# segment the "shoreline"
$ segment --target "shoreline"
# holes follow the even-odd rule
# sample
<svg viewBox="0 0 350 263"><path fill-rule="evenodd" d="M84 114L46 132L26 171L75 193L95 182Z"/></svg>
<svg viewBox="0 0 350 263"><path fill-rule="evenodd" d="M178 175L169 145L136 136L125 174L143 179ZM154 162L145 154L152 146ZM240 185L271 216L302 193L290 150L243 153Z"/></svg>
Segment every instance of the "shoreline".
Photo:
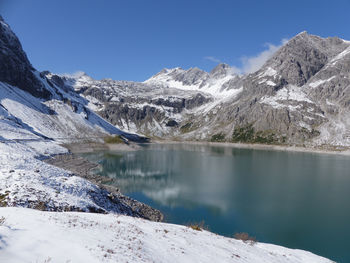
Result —
<svg viewBox="0 0 350 263"><path fill-rule="evenodd" d="M158 222L162 222L165 216L158 210L148 205L131 198L125 195L120 192L119 188L106 184L111 180L91 172L100 165L91 162L84 158L73 153L69 153L65 154L61 154L55 155L42 161L47 163L66 170L74 174L87 180L96 185L100 188L105 190L109 192L109 198L128 206L137 214L141 217L148 220Z"/></svg>
<svg viewBox="0 0 350 263"><path fill-rule="evenodd" d="M244 149L269 150L277 151L294 152L309 153L324 154L337 155L350 156L350 148L341 146L337 149L331 150L333 149L319 148L305 147L297 146L279 145L257 144L240 143L222 142L218 142L196 141L183 141L161 140L155 140L150 143L167 144L182 144L199 145L216 146L236 148ZM337 146L332 146L335 147Z"/></svg>
<svg viewBox="0 0 350 263"><path fill-rule="evenodd" d="M84 153L88 153L96 151L134 151L139 149L140 147L138 144L134 143L124 144L126 143L118 143L112 144L108 143L92 142L87 142L85 143L78 143L62 144L63 147L69 150L69 152L75 154Z"/></svg>

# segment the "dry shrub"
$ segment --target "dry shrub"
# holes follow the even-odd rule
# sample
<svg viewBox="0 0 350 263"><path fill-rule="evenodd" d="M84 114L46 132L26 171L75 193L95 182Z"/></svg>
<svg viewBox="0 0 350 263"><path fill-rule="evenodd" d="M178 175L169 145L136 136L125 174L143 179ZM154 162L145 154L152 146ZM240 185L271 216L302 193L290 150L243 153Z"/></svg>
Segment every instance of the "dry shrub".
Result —
<svg viewBox="0 0 350 263"><path fill-rule="evenodd" d="M188 223L190 224L186 225L194 230L199 231L205 230L209 230L208 226L205 225L204 221L202 221L198 223Z"/></svg>
<svg viewBox="0 0 350 263"><path fill-rule="evenodd" d="M257 241L258 240L254 237L248 235L250 234L242 232L244 233L238 233L234 234L234 238L240 240L241 240L246 243L248 243L252 245L254 245Z"/></svg>

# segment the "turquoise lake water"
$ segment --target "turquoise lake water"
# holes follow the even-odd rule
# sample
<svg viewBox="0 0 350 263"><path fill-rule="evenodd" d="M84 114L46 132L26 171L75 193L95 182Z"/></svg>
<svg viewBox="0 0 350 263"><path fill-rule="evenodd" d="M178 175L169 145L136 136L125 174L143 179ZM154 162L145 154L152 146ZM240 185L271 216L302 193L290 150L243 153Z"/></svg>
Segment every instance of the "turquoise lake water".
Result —
<svg viewBox="0 0 350 263"><path fill-rule="evenodd" d="M129 152L97 152L83 155L89 159L101 164L101 169L98 173L113 179L113 184L120 188L121 192L160 210L165 216L165 222L183 224L204 221L210 231L232 237L234 233L245 232L261 241L293 248L304 249L340 262L350 262L350 156L233 148L222 146L172 144L150 144L137 151Z"/></svg>

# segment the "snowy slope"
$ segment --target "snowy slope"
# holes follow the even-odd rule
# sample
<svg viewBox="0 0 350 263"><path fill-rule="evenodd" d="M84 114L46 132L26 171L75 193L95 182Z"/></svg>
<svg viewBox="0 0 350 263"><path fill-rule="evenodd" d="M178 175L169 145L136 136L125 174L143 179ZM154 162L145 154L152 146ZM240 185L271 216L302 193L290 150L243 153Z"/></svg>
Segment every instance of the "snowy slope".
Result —
<svg viewBox="0 0 350 263"><path fill-rule="evenodd" d="M75 138L81 138L102 137L103 134L114 133L121 134L122 132L102 119L82 104L70 98L70 105L61 99L55 98L44 101L31 95L26 92L8 84L0 82L0 104L1 108L0 115L3 119L10 115L14 121L15 118L19 124L25 129L39 135L54 139L66 141L72 140ZM0 135L6 138L8 135L4 130ZM76 104L76 108L72 107L72 102ZM4 128L0 125L0 131Z"/></svg>
<svg viewBox="0 0 350 263"><path fill-rule="evenodd" d="M172 88L178 89L186 91L190 90L195 91L199 91L210 94L216 98L221 98L234 95L236 93L235 89L229 88L230 81L237 81L239 78L228 65L224 64L219 64L212 72L208 73L197 68L191 68L187 70L180 68L169 69L165 69L143 82L146 84L151 85L163 85L167 87Z"/></svg>
<svg viewBox="0 0 350 263"><path fill-rule="evenodd" d="M109 192L100 188L92 183L69 172L50 165L40 160L53 154L60 154L68 152L65 148L59 146L57 142L48 140L43 140L39 137L28 138L28 134L23 132L20 128L16 130L13 126L10 135L17 138L24 134L23 140L9 140L2 138L0 140L0 206L18 206L34 208L53 211L94 211L120 213L134 215L130 207L118 201L111 198ZM1 120L0 127L3 127Z"/></svg>
<svg viewBox="0 0 350 263"><path fill-rule="evenodd" d="M166 263L179 262L209 262L248 262L255 263L264 262L268 263L287 262L299 263L303 262L316 263L326 263L331 261L306 251L289 249L274 245L259 243L251 245L235 239L223 237L206 231L197 231L184 226L153 222L120 215L101 215L86 213L61 213L43 212L29 209L17 208L0 208L0 217L6 219L0 227L0 262L14 263L37 262L120 262L162 262Z"/></svg>

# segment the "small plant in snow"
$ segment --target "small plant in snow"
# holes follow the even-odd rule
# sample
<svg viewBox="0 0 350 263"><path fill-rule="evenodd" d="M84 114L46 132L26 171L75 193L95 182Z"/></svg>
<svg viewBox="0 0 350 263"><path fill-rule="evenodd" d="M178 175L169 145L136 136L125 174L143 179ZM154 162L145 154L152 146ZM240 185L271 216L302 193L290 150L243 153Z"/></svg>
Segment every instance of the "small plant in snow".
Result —
<svg viewBox="0 0 350 263"><path fill-rule="evenodd" d="M250 234L246 233L236 233L235 235L234 233L234 238L240 240L241 240L245 243L249 243L250 245L254 245L257 241L258 240L254 237L248 235Z"/></svg>
<svg viewBox="0 0 350 263"><path fill-rule="evenodd" d="M204 230L208 230L208 229L207 225L206 227L204 221L202 221L198 223L191 223L187 225L189 227L193 229L194 230L200 231Z"/></svg>

